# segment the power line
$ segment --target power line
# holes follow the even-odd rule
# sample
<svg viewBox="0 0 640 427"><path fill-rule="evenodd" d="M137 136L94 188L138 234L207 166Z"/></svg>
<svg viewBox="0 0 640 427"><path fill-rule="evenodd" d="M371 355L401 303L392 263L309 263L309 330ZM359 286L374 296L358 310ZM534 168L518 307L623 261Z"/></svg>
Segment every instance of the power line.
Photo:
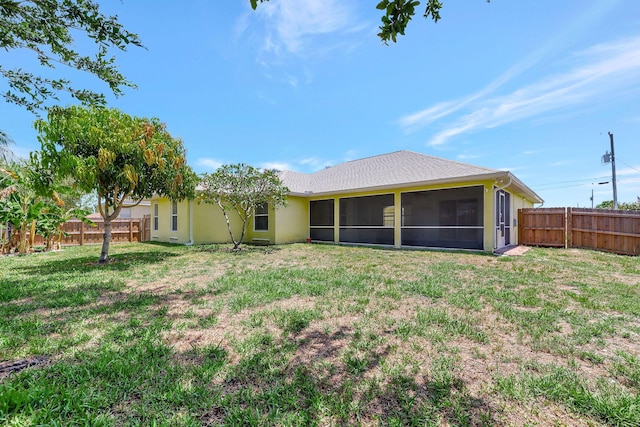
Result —
<svg viewBox="0 0 640 427"><path fill-rule="evenodd" d="M597 177L581 179L565 181L560 181L552 182L544 184L533 185L532 188L537 188L545 186L561 184L569 183L582 182L595 181L601 179L607 179L611 177L607 176L600 176L602 177Z"/></svg>
<svg viewBox="0 0 640 427"><path fill-rule="evenodd" d="M538 191L546 191L550 190L567 188L576 187L581 187L585 185L586 184L576 184L572 185L562 186L556 187L552 187L535 190Z"/></svg>
<svg viewBox="0 0 640 427"><path fill-rule="evenodd" d="M640 169L638 169L632 166L621 160L620 160L622 163L628 167L637 171L640 172Z"/></svg>

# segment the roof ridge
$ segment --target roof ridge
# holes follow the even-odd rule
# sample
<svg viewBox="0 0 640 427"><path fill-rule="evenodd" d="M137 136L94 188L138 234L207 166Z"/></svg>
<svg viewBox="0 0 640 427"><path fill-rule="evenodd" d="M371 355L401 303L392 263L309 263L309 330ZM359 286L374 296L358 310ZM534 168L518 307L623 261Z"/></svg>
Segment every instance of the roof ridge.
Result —
<svg viewBox="0 0 640 427"><path fill-rule="evenodd" d="M350 163L362 161L379 157L388 156L392 154L403 152L412 152L408 150L397 150L392 152L372 155L356 159L349 160L329 166L327 166L314 172L310 173L311 175L324 170L329 169Z"/></svg>
<svg viewBox="0 0 640 427"><path fill-rule="evenodd" d="M423 156L458 164L461 165L474 167L487 170L493 172L501 172L506 170L488 168L484 166L481 166L469 163L456 160L453 160L442 157L426 154L409 150L399 150L404 151L409 153L416 154Z"/></svg>

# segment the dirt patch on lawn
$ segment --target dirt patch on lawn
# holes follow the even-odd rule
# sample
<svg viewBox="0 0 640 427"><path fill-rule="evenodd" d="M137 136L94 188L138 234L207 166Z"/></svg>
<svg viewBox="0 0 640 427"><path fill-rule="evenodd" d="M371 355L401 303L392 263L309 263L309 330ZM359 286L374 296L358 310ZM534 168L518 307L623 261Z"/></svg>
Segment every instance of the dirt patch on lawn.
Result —
<svg viewBox="0 0 640 427"><path fill-rule="evenodd" d="M511 245L500 249L495 250L494 252L496 255L513 256L522 256L532 248L526 246L520 245Z"/></svg>

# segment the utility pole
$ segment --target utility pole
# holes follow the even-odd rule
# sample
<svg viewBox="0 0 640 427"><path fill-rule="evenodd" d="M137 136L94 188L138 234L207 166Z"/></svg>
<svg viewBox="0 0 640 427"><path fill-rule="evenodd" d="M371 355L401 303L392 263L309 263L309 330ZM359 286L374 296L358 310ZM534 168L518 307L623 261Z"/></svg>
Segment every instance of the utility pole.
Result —
<svg viewBox="0 0 640 427"><path fill-rule="evenodd" d="M611 153L612 175L613 197L613 209L616 210L618 209L617 198L617 193L616 176L615 165L614 142L613 134L611 132L607 132L610 138L611 148Z"/></svg>

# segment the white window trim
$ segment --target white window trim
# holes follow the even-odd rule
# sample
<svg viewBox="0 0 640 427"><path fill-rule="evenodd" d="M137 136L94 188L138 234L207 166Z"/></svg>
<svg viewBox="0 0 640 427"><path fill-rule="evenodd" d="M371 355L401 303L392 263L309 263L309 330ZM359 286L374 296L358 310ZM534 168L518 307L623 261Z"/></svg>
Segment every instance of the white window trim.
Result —
<svg viewBox="0 0 640 427"><path fill-rule="evenodd" d="M176 201L171 201L170 212L170 228L171 232L177 232L178 230L178 202ZM174 216L175 218L175 229L174 226ZM175 207L175 213L174 210L174 205Z"/></svg>
<svg viewBox="0 0 640 427"><path fill-rule="evenodd" d="M254 231L255 232L268 232L269 230L269 207L268 203L264 202L267 206L266 213L257 213L257 207L254 213L253 227ZM257 218L260 217L267 217L267 228L265 229L260 229L256 228Z"/></svg>
<svg viewBox="0 0 640 427"><path fill-rule="evenodd" d="M158 203L155 203L153 212L154 213L153 218L153 231L158 231L159 229L159 207Z"/></svg>

